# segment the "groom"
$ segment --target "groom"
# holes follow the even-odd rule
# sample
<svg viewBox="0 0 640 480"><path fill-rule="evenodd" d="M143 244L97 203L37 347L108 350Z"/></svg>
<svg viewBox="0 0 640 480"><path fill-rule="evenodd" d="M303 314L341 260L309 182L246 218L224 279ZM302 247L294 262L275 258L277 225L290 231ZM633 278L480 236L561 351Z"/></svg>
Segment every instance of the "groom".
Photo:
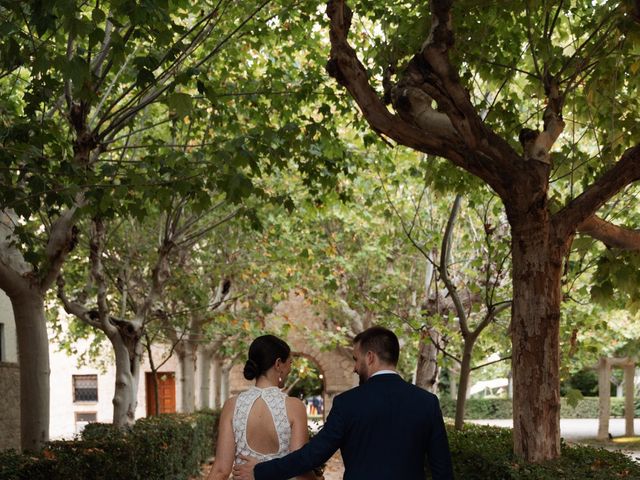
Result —
<svg viewBox="0 0 640 480"><path fill-rule="evenodd" d="M354 370L360 378L360 386L337 396L323 428L308 444L284 457L258 464L251 457L240 457L248 463L234 466L233 480L284 480L303 474L324 463L340 448L345 467L344 480L425 480L424 462L427 457L434 480L453 480L453 471L446 432L437 396L404 381L396 371L399 354L399 343L395 334L386 328L376 326L362 332L354 338L353 356L355 363Z"/></svg>

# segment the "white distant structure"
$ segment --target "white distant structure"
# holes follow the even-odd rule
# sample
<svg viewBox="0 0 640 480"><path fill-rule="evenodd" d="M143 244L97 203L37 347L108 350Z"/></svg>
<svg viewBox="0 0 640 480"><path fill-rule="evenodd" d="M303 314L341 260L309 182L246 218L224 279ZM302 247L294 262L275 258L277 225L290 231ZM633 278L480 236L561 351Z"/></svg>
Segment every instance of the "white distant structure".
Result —
<svg viewBox="0 0 640 480"><path fill-rule="evenodd" d="M50 420L50 439L71 438L82 431L85 425L92 422L111 423L113 419L113 399L115 388L115 363L110 343L105 339L107 356L95 364L79 365L80 354L89 347L89 340L81 340L74 343L73 347L77 354L71 355L60 351L55 341L50 342L49 350L51 371L50 378L51 399ZM180 412L183 404L181 371L179 358L175 353L165 362L169 348L165 345L153 346L154 365L164 362L158 370L158 381L159 413L171 413ZM136 419L156 414L155 392L152 372L146 351L140 369L137 397ZM200 375L196 375L194 387L195 405L220 405L227 397L228 381L210 375L208 389L201 385L203 379ZM202 363L206 357L202 356L198 361L196 369L203 368ZM69 322L69 316L62 314L61 322ZM206 394L209 399L205 402L201 397Z"/></svg>
<svg viewBox="0 0 640 480"><path fill-rule="evenodd" d="M470 389L470 395L482 394L486 396L489 395L497 395L501 393L506 392L509 386L509 378L496 378L490 380L480 381L476 382Z"/></svg>
<svg viewBox="0 0 640 480"><path fill-rule="evenodd" d="M50 380L51 397L50 422L50 439L71 438L80 432L85 425L92 422L111 423L113 415L112 401L115 389L115 363L109 359L105 359L106 368L89 365L79 366L79 355L70 356L65 352L59 351L55 342L51 342L49 351L51 371ZM176 381L177 359L173 356L160 369L159 377L160 407L161 413L174 413L180 399ZM135 414L136 418L146 417L155 411L151 372L146 356L141 369L141 375L138 387L138 402ZM88 347L88 341L79 341L73 346L76 351L81 352ZM153 357L157 360L161 354L159 350Z"/></svg>

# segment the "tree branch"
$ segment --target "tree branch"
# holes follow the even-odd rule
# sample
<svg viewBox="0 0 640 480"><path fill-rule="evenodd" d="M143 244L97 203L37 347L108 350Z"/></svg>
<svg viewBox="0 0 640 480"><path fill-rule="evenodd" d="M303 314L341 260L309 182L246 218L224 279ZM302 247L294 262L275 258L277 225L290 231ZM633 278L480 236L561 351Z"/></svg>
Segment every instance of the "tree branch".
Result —
<svg viewBox="0 0 640 480"><path fill-rule="evenodd" d="M426 83L431 83L435 88L432 92L439 106L443 107L452 124L470 149L477 149L482 140L487 141L486 129L483 122L472 104L465 88L461 85L458 73L452 66L447 53L454 43L454 38L451 21L451 8L453 4L453 0L431 0L432 23L429 36L422 47L421 57L424 61L423 71L429 79Z"/></svg>
<svg viewBox="0 0 640 480"><path fill-rule="evenodd" d="M330 35L331 47L330 58L327 64L327 72L341 85L347 89L362 111L366 120L378 135L387 137L399 143L426 153L457 159L457 164L462 164L464 160L458 149L454 147L455 139L448 139L436 131L425 132L415 125L406 121L401 117L390 112L369 83L369 75L364 66L360 61L355 51L349 44L347 37L351 24L352 12L343 0L329 0L327 4L327 14L330 20Z"/></svg>
<svg viewBox="0 0 640 480"><path fill-rule="evenodd" d="M98 320L100 324L99 328L105 332L110 337L116 334L118 329L111 321L106 296L106 282L102 260L104 245L105 228L102 219L98 218L94 218L91 225L90 242L90 263L91 269L90 274L97 287Z"/></svg>
<svg viewBox="0 0 640 480"><path fill-rule="evenodd" d="M16 217L16 213L9 209L5 209L0 212L0 288L10 295L17 294L22 290L29 287L27 277L33 270L33 266L25 261L24 257L16 245L15 227Z"/></svg>
<svg viewBox="0 0 640 480"><path fill-rule="evenodd" d="M561 210L554 214L552 220L557 236L561 239L566 239L571 235L588 219L594 215L601 206L624 187L640 179L640 144L626 150L619 161L615 165L602 175L580 195L574 199Z"/></svg>
<svg viewBox="0 0 640 480"><path fill-rule="evenodd" d="M330 76L347 89L360 108L365 118L375 132L413 149L445 158L485 181L503 198L507 198L514 183L512 174L517 174L518 155L508 143L485 126L471 103L465 88L461 85L457 74L449 64L447 49L453 40L449 19L450 1L437 0L433 1L434 21L431 34L423 46L423 50L412 59L395 87L386 89L392 92L391 98L398 115L391 114L369 82L369 74L347 40L351 22L352 12L343 0L329 0L327 4L327 14L330 20L331 55L327 67ZM435 99L441 112L431 107L432 99Z"/></svg>
<svg viewBox="0 0 640 480"><path fill-rule="evenodd" d="M69 300L65 293L65 282L61 273L57 278L57 296L61 301L65 310L68 314L73 315L82 321L102 331L102 325L98 319L84 305L79 302Z"/></svg>
<svg viewBox="0 0 640 480"><path fill-rule="evenodd" d="M579 233L587 235L604 243L607 247L633 251L640 251L640 230L633 230L618 226L608 222L594 215L581 224L577 229Z"/></svg>
<svg viewBox="0 0 640 480"><path fill-rule="evenodd" d="M460 207L462 196L458 193L454 201L447 224L442 242L440 264L438 268L441 277L454 303L460 326L463 337L467 338L470 333L467 321L467 317L464 306L456 287L449 276L448 269L448 263L450 262L452 239L453 231L455 223Z"/></svg>
<svg viewBox="0 0 640 480"><path fill-rule="evenodd" d="M74 206L63 212L53 224L50 230L49 238L45 249L46 261L46 267L43 272L40 283L40 290L45 293L57 278L61 268L68 255L73 249L77 242L77 235L78 231L75 222L74 216L78 206Z"/></svg>

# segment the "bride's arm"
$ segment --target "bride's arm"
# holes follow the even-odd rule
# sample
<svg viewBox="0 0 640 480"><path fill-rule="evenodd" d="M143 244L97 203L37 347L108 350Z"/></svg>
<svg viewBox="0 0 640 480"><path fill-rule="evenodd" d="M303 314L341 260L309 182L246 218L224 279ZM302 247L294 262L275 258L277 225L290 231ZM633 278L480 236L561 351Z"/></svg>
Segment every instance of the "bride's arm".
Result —
<svg viewBox="0 0 640 480"><path fill-rule="evenodd" d="M293 451L297 450L306 444L309 440L309 435L306 408L303 402L297 398L289 397L287 399L287 408L289 417L291 421L291 428L290 451ZM316 480L318 477L312 472L308 472L295 478L299 480Z"/></svg>
<svg viewBox="0 0 640 480"><path fill-rule="evenodd" d="M235 458L235 441L233 433L232 421L236 398L234 397L225 402L220 417L218 431L218 435L215 458L213 466L206 480L226 480L229 478Z"/></svg>

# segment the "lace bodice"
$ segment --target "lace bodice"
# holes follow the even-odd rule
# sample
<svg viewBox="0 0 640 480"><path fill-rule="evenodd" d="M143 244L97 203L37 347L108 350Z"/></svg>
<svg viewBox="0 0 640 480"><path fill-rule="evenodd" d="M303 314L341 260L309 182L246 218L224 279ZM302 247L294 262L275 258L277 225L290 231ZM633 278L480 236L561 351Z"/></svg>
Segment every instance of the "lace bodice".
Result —
<svg viewBox="0 0 640 480"><path fill-rule="evenodd" d="M238 456L243 455L255 457L261 462L284 456L289 452L291 429L286 409L286 395L277 387L259 388L254 386L238 395L236 402L232 423L236 447L236 463L242 463ZM249 447L246 436L248 417L254 403L258 398L262 398L272 415L279 444L278 452L269 454L258 453Z"/></svg>

